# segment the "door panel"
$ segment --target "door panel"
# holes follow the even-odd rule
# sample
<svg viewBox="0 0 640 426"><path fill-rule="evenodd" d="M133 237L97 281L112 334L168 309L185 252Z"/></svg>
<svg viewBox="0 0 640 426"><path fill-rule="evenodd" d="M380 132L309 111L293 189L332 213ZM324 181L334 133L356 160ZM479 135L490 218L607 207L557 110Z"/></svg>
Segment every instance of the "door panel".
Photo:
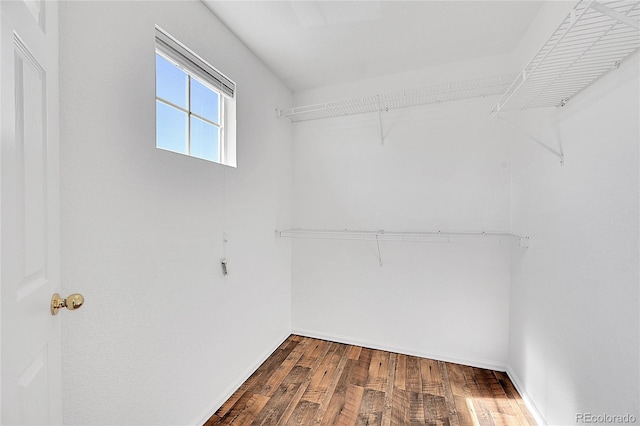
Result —
<svg viewBox="0 0 640 426"><path fill-rule="evenodd" d="M24 219L20 231L20 241L22 262L24 266L20 285L18 289L18 301L47 283L46 268L46 159L46 131L43 120L46 114L46 107L44 103L46 88L44 71L20 40L14 37L15 57L15 84L16 126L15 131L18 162L17 166L18 182L17 219Z"/></svg>
<svg viewBox="0 0 640 426"><path fill-rule="evenodd" d="M0 5L0 92L1 96L0 111L1 144L0 159L0 278L0 311L1 317L0 340L0 375L2 382L0 397L0 424L61 424L60 359L60 316L52 316L49 307L52 294L59 291L59 205L58 122L57 3L37 0L13 1L1 0Z"/></svg>
<svg viewBox="0 0 640 426"><path fill-rule="evenodd" d="M19 412L21 419L21 424L34 425L44 425L51 424L49 416L50 409L49 405L48 366L48 355L46 347L31 361L26 369L19 376L17 381L18 385L18 400L20 401Z"/></svg>

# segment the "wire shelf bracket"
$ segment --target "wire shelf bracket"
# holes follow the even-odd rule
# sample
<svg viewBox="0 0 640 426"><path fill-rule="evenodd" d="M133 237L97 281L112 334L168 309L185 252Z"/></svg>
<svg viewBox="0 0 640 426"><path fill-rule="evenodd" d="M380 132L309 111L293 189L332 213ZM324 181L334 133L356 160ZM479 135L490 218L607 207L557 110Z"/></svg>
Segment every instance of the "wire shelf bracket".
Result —
<svg viewBox="0 0 640 426"><path fill-rule="evenodd" d="M379 265L382 266L383 266L382 256L381 252L379 238L377 234L376 236L376 243L378 254Z"/></svg>
<svg viewBox="0 0 640 426"><path fill-rule="evenodd" d="M378 105L378 110L380 129L380 133L381 145L384 145L384 135L382 113L382 107L380 99L380 98L379 94L377 97ZM388 111L388 107L386 110Z"/></svg>
<svg viewBox="0 0 640 426"><path fill-rule="evenodd" d="M508 126L517 131L535 143L555 156L560 160L560 165L564 165L564 155L561 144L559 144L559 151L553 148L547 144L541 141L530 133L519 126L503 117L503 116L499 114L494 117L500 120L507 124Z"/></svg>

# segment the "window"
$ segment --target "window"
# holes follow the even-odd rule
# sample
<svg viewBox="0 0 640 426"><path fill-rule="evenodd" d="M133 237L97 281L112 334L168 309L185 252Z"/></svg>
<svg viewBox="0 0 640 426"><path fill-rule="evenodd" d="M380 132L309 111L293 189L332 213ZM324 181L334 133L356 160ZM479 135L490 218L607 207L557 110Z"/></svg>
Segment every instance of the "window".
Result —
<svg viewBox="0 0 640 426"><path fill-rule="evenodd" d="M223 164L235 167L235 84L197 55L163 30L156 26L156 147L162 149Z"/></svg>

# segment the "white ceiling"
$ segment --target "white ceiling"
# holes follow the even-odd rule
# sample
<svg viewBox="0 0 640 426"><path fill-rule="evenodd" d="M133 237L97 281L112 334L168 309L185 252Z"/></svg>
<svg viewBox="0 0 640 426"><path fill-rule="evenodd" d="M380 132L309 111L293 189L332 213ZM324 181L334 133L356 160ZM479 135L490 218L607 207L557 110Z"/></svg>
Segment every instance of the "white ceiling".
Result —
<svg viewBox="0 0 640 426"><path fill-rule="evenodd" d="M533 19L542 3L541 1L350 1L227 1L203 0L206 5L259 57L275 72L291 90L300 90L487 56L505 54L511 52Z"/></svg>

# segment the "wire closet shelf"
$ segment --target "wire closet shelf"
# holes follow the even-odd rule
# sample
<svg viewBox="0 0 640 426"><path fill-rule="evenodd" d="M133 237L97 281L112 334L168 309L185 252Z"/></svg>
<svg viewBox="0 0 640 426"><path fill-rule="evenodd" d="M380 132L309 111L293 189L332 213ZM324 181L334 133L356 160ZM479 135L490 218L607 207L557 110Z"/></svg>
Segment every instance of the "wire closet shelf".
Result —
<svg viewBox="0 0 640 426"><path fill-rule="evenodd" d="M617 68L623 60L640 47L640 1L618 0L580 0L556 30L506 91L490 114L494 116L503 111L555 106L563 106L574 96L609 70Z"/></svg>
<svg viewBox="0 0 640 426"><path fill-rule="evenodd" d="M383 111L471 98L502 94L509 86L517 74L510 74L457 82L440 84L427 87L410 89L343 100L311 105L295 107L279 110L279 116L287 117L291 122L296 122Z"/></svg>
<svg viewBox="0 0 640 426"><path fill-rule="evenodd" d="M304 238L327 239L383 241L404 241L409 242L413 241L418 242L422 241L445 242L450 242L451 238L481 237L514 239L518 240L522 246L527 245L529 237L501 231L399 231L373 230L352 230L344 229L340 230L324 229L311 229L293 228L295 229L277 230L276 235L280 237L295 238Z"/></svg>

